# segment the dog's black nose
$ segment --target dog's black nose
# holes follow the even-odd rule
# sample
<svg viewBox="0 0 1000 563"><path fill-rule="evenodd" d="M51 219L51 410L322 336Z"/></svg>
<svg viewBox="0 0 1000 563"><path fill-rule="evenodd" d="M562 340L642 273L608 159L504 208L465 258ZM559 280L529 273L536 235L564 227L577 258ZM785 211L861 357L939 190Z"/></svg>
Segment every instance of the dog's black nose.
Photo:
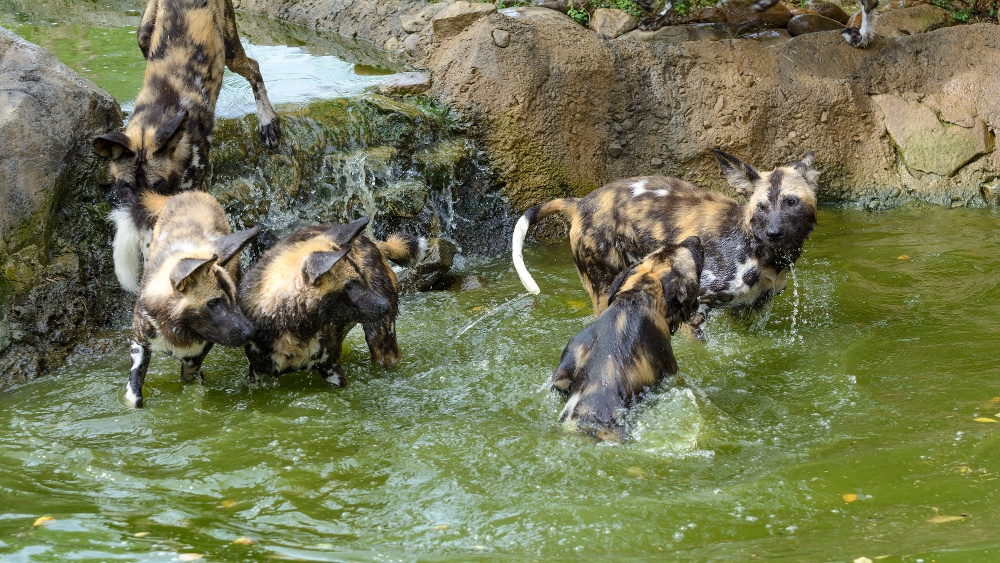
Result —
<svg viewBox="0 0 1000 563"><path fill-rule="evenodd" d="M782 237L783 233L780 229L776 228L769 228L766 230L766 234L771 241L779 241Z"/></svg>

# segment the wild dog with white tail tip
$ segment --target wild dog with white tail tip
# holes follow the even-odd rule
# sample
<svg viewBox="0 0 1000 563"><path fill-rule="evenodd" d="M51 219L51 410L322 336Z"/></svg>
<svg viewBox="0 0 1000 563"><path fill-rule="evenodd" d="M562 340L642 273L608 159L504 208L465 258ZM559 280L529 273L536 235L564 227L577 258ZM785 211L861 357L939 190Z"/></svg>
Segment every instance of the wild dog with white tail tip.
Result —
<svg viewBox="0 0 1000 563"><path fill-rule="evenodd" d="M559 365L552 376L553 387L568 396L558 421L575 425L577 429L608 441L622 441L628 438L623 418L647 390L667 377L677 373L678 366L671 347L671 336L678 326L696 313L698 306L699 281L705 259L701 241L696 237L689 237L678 245L666 245L618 275L609 292L609 307L590 325L573 338L565 348Z"/></svg>
<svg viewBox="0 0 1000 563"><path fill-rule="evenodd" d="M396 234L384 242L374 243L362 234L370 219L365 217L346 225L322 225L303 228L282 239L264 254L258 263L248 272L240 288L240 304L256 328L245 349L250 365L248 378L252 383L260 375L276 376L299 370L313 370L335 385L344 385L343 372L339 362L344 338L356 324L362 324L372 361L391 368L400 358L395 329L398 306L398 284L385 259L407 266L416 265L426 248L426 241Z"/></svg>
<svg viewBox="0 0 1000 563"><path fill-rule="evenodd" d="M724 195L703 190L683 180L660 176L637 177L612 182L581 198L558 199L529 208L518 221L513 232L513 262L524 287L533 294L540 290L523 263L523 242L530 227L552 213L561 212L570 216L570 242L576 267L597 315L607 308L610 284L622 271L665 244L676 243L690 236L698 236L704 245L705 263L700 282L700 311L689 321L695 337L704 338L702 327L709 309L720 307L761 309L786 286L788 272L803 250L803 243L815 227L819 172L813 168L813 155L809 152L801 161L763 173L730 154L715 150L723 175L736 192L748 199L742 204Z"/></svg>
<svg viewBox="0 0 1000 563"><path fill-rule="evenodd" d="M225 66L250 82L256 100L260 138L268 149L276 147L280 137L278 116L270 104L257 62L247 56L239 42L232 0L149 0L143 13L137 34L139 46L147 62L145 77L130 118L123 131L113 131L95 138L92 145L97 153L109 159L112 189L120 203L110 216L116 225L114 256L116 274L122 287L134 293L139 290L138 275L140 264L154 219L147 214L140 202L146 192L173 195L189 189L205 189L204 179L212 138L216 103L221 87Z"/></svg>
<svg viewBox="0 0 1000 563"><path fill-rule="evenodd" d="M232 347L244 345L252 333L252 325L238 307L237 292L240 274L239 251L259 233L260 226L233 233L221 205L205 192L192 191L169 197L148 192L142 199L143 211L155 220L149 250L149 255L134 308L130 374L125 395L127 401L138 408L144 404L142 390L152 350L164 351L181 361L181 380L188 382L201 375L201 363L215 343Z"/></svg>

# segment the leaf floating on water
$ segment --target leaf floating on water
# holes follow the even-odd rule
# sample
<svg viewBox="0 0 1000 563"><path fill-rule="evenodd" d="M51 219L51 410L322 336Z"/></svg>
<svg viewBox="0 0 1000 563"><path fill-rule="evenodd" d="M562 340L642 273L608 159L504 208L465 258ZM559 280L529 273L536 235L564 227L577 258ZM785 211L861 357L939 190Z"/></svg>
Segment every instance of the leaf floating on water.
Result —
<svg viewBox="0 0 1000 563"><path fill-rule="evenodd" d="M34 521L33 526L45 526L49 524L55 520L54 517L48 516L43 516L38 518Z"/></svg>
<svg viewBox="0 0 1000 563"><path fill-rule="evenodd" d="M220 503L221 508L231 508L237 505L238 503L237 501L231 500L225 500Z"/></svg>
<svg viewBox="0 0 1000 563"><path fill-rule="evenodd" d="M897 260L909 260L910 258L908 255L904 254L897 257Z"/></svg>
<svg viewBox="0 0 1000 563"><path fill-rule="evenodd" d="M587 307L588 304L586 302L578 300L567 300L567 305L575 309L581 309Z"/></svg>
<svg viewBox="0 0 1000 563"><path fill-rule="evenodd" d="M444 531L448 529L448 526L443 524L441 525L436 525L434 529L438 531Z"/></svg>
<svg viewBox="0 0 1000 563"><path fill-rule="evenodd" d="M246 546L253 545L257 542L251 538L245 537L239 537L231 543L238 545L242 545Z"/></svg>
<svg viewBox="0 0 1000 563"><path fill-rule="evenodd" d="M872 563L874 562L870 559L862 556L854 560L853 559L853 563Z"/></svg>
<svg viewBox="0 0 1000 563"><path fill-rule="evenodd" d="M857 494L851 493L847 494L842 495L843 500L846 502L850 503L856 501L858 497Z"/></svg>
<svg viewBox="0 0 1000 563"><path fill-rule="evenodd" d="M965 515L953 516L937 515L929 519L929 523L940 524L947 523L964 520L966 516Z"/></svg>
<svg viewBox="0 0 1000 563"><path fill-rule="evenodd" d="M182 553L184 554L179 554L178 559L181 561L193 561L198 560L203 558L203 555L199 553Z"/></svg>
<svg viewBox="0 0 1000 563"><path fill-rule="evenodd" d="M646 473L640 468L636 466L631 466L626 470L627 474L631 477L635 477L641 479L646 479Z"/></svg>
<svg viewBox="0 0 1000 563"><path fill-rule="evenodd" d="M472 312L477 312L484 309L486 307L482 305L478 305L480 306L476 306L471 309Z"/></svg>
<svg viewBox="0 0 1000 563"><path fill-rule="evenodd" d="M993 418L983 417L973 419L977 422L986 423L996 423L999 421Z"/></svg>
<svg viewBox="0 0 1000 563"><path fill-rule="evenodd" d="M138 532L132 535L137 538L142 538L146 537L150 535L150 532Z"/></svg>
<svg viewBox="0 0 1000 563"><path fill-rule="evenodd" d="M1000 403L1000 396L996 397L994 397L989 400L988 403L991 404L995 404Z"/></svg>

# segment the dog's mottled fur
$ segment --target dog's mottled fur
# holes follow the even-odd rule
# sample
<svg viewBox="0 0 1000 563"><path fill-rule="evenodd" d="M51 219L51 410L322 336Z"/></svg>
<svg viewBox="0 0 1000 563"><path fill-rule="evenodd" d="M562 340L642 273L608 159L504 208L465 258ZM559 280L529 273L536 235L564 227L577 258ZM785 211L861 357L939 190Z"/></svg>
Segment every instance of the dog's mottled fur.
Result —
<svg viewBox="0 0 1000 563"><path fill-rule="evenodd" d="M762 173L730 154L715 151L722 171L730 185L748 200L742 204L724 195L703 190L682 180L660 176L639 177L615 181L581 198L558 199L529 208L516 224L513 235L513 262L521 280L530 293L540 292L524 265L522 251L524 238L531 226L550 213L561 212L571 217L569 234L575 265L598 316L607 306L611 283L620 272L662 246L698 235L704 246L706 258L701 280L700 312L690 321L694 334L703 339L702 326L709 309L718 307L761 308L785 288L788 271L802 251L804 242L815 226L819 172L812 168L812 152L799 162Z"/></svg>
<svg viewBox="0 0 1000 563"><path fill-rule="evenodd" d="M573 423L577 429L590 433L601 439L617 441L628 438L622 419L644 392L667 377L676 374L678 368L670 342L671 335L678 325L691 317L698 309L699 280L704 262L703 248L698 237L690 237L678 245L666 245L620 274L610 289L608 308L589 326L574 337L564 349L560 363L552 377L553 387L567 395L567 402L558 421Z"/></svg>
<svg viewBox="0 0 1000 563"><path fill-rule="evenodd" d="M245 54L239 39L231 0L150 0L144 10L137 33L139 47L147 61L145 76L131 116L123 131L113 131L95 138L92 145L97 153L109 159L112 188L120 203L111 216L116 225L114 256L117 276L124 289L138 291L137 279L144 240L155 222L138 202L147 191L170 196L189 189L203 189L214 125L215 109L225 66L250 82L256 100L260 137L267 148L276 148L280 135L278 117L270 104L257 63Z"/></svg>
<svg viewBox="0 0 1000 563"><path fill-rule="evenodd" d="M147 262L134 308L130 374L125 398L137 408L143 405L142 389L152 350L163 351L181 360L181 377L186 383L201 375L201 363L214 344L243 346L252 333L252 326L237 305L237 289L240 278L239 251L258 234L260 226L234 233L222 208L208 193L192 191L170 197L148 192L143 198L142 204L146 213L155 220Z"/></svg>
<svg viewBox="0 0 1000 563"><path fill-rule="evenodd" d="M874 37L874 27L877 7L880 0L860 0L862 20L860 28L845 28L840 32L848 45L857 48L864 48L870 45ZM636 4L647 13L652 15L641 19L638 25L639 29L649 31L654 31L669 23L673 6L673 0L666 0L661 10L654 15L658 0L633 0ZM752 5L755 11L765 11L776 4L778 0L758 0Z"/></svg>
<svg viewBox="0 0 1000 563"><path fill-rule="evenodd" d="M395 235L384 242L374 243L362 234L369 218L363 218L346 225L320 225L301 229L281 240L264 254L259 262L248 272L240 289L240 303L255 326L254 334L245 347L250 364L249 379L254 382L258 375L278 375L304 369L314 370L336 385L344 385L343 373L339 362L344 338L357 323L362 324L373 361L385 367L392 367L401 358L394 327L398 309L398 284L385 258L404 265L413 265L418 261L425 244L421 239Z"/></svg>

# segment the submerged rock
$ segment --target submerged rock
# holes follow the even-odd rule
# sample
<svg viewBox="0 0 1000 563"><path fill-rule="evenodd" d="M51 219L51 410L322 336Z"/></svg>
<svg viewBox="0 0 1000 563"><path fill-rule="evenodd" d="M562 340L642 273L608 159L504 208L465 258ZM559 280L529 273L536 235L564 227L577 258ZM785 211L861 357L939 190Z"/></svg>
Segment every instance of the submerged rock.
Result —
<svg viewBox="0 0 1000 563"><path fill-rule="evenodd" d="M425 258L413 268L402 271L397 277L401 293L403 294L429 290L433 288L438 281L443 280L453 265L454 258L458 251L457 247L450 241L439 238L432 238L427 240L428 246Z"/></svg>

